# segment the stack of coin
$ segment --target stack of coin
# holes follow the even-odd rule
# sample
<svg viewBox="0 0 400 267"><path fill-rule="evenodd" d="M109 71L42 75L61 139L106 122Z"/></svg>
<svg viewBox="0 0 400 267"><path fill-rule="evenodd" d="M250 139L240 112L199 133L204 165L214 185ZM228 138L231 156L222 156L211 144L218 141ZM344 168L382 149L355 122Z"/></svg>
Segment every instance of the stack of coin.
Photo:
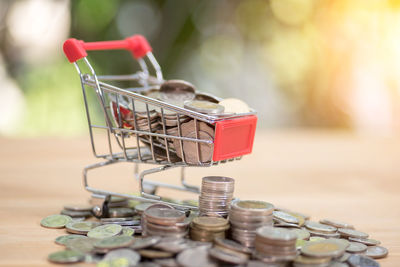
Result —
<svg viewBox="0 0 400 267"><path fill-rule="evenodd" d="M229 214L229 220L231 224L231 229L232 239L237 241L242 244L248 247L254 247L254 242L256 234L256 229L263 226L273 226L273 217L272 213L274 209L273 205L269 203L261 201L251 201L253 200L243 201L237 200L232 202L231 207Z"/></svg>
<svg viewBox="0 0 400 267"><path fill-rule="evenodd" d="M313 267L354 266L379 266L378 262L374 260L388 256L388 250L380 245L379 241L368 238L368 234L354 229L352 225L334 220L322 220L318 223L309 221L309 217L298 213L281 209L272 214L271 205L265 202L237 200L232 204L230 218L237 230L233 232L234 239L245 240L241 243L223 237L229 225L226 219L219 217L199 217L194 211L182 223L182 214L168 204L135 203L135 212L142 215L143 221L149 232L147 237L140 237L138 229L139 217L106 218L77 221L69 216L56 214L48 216L40 222L43 227L56 229L65 228L69 235L63 235L56 238L55 242L66 249L49 255L49 261L57 263L73 263L83 261L87 263L97 263L102 266L178 266L187 267L224 266L246 266L250 267L273 266ZM275 221L274 227L261 227L256 230L247 230L257 228L260 222L266 223L273 216ZM181 229L186 227L192 218L190 237L195 240L188 239L189 235L182 237L185 232ZM118 215L128 215L131 211L123 207L113 210ZM120 198L112 199L113 207L127 205ZM83 206L66 205L65 210L87 209ZM245 242L251 242L251 234L256 241L247 246L241 245ZM293 248L294 238L296 239L297 257ZM329 238L334 234L339 234L341 238ZM338 228L336 232L327 225ZM304 224L302 228L297 228Z"/></svg>
<svg viewBox="0 0 400 267"><path fill-rule="evenodd" d="M202 180L201 192L199 198L199 210L200 216L218 216L227 217L233 196L234 188L234 180L233 178L218 176L206 176Z"/></svg>
<svg viewBox="0 0 400 267"><path fill-rule="evenodd" d="M265 226L257 229L256 234L254 245L255 245L255 257L264 262L269 263L274 263L288 261L292 260L296 257L297 253L296 245L297 235L291 231L287 229L281 228L276 228L269 226Z"/></svg>
<svg viewBox="0 0 400 267"><path fill-rule="evenodd" d="M192 221L190 228L190 236L192 240L206 242L212 242L216 238L225 238L225 233L229 228L229 223L227 219L216 217L195 217Z"/></svg>
<svg viewBox="0 0 400 267"><path fill-rule="evenodd" d="M69 205L65 205L63 210L60 212L62 215L66 215L71 217L74 218L80 218L84 219L92 216L92 211L93 207L92 205L82 204L71 204Z"/></svg>
<svg viewBox="0 0 400 267"><path fill-rule="evenodd" d="M147 236L179 237L184 237L187 235L188 231L189 222L184 220L186 217L184 212L175 209L168 205L160 204L154 204L145 210L142 215L142 235Z"/></svg>

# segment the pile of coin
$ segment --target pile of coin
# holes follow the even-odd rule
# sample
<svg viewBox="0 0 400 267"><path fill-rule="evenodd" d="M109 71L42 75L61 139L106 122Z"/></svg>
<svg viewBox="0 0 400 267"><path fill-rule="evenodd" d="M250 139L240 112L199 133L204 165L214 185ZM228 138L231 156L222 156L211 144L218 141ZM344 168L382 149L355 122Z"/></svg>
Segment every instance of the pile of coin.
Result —
<svg viewBox="0 0 400 267"><path fill-rule="evenodd" d="M144 211L142 215L142 234L145 236L154 236L175 237L184 238L188 233L188 227L191 222L185 221L186 216L184 212L177 210L172 207L168 205L160 204L153 204Z"/></svg>
<svg viewBox="0 0 400 267"><path fill-rule="evenodd" d="M266 226L273 226L273 218L272 214L274 209L273 205L269 203L261 201L257 201L247 200L243 201L239 200L232 201L231 208L229 214L229 221L231 224L231 231L232 239L237 241L242 244L248 247L254 247L254 242L256 235L256 231L259 227Z"/></svg>
<svg viewBox="0 0 400 267"><path fill-rule="evenodd" d="M229 224L228 220L223 218L217 217L207 217L201 216L203 217L195 217L192 221L190 227L190 237L192 240L206 242L212 242L216 238L225 238L225 233L229 228Z"/></svg>
<svg viewBox="0 0 400 267"><path fill-rule="evenodd" d="M218 216L227 217L230 208L230 204L232 200L233 196L234 188L234 179L228 177L218 176L207 176L202 179L201 191L199 198L199 210L200 216Z"/></svg>
<svg viewBox="0 0 400 267"><path fill-rule="evenodd" d="M172 162L184 162L188 164L199 164L212 161L213 143L215 132L215 126L202 121L195 120L188 116L169 108L162 108L158 106L151 105L139 100L131 101L126 98L121 96L117 98L110 94L110 108L115 126L132 130L137 130L148 133L156 133L163 136L151 136L144 133L138 135L140 141L147 146L152 148L157 160ZM191 111L209 115L222 116L232 115L236 113L246 113L250 111L246 103L237 99L229 99L223 100L210 94L198 92L192 84L182 80L168 80L161 84L159 88L154 88L140 93L144 96ZM193 139L192 141L188 140L175 138L180 137ZM210 143L193 141L198 140L210 141ZM230 112L225 112L226 108Z"/></svg>
<svg viewBox="0 0 400 267"><path fill-rule="evenodd" d="M255 257L264 262L271 263L288 261L292 260L296 257L297 253L296 245L297 235L293 232L287 229L281 228L276 228L269 226L265 226L257 229L256 232L256 236L254 244L255 246Z"/></svg>
<svg viewBox="0 0 400 267"><path fill-rule="evenodd" d="M55 243L66 248L48 255L49 261L56 263L74 263L78 262L97 263L101 266L179 266L183 267L244 266L252 267L269 266L318 267L349 266L368 266L379 267L379 263L374 260L388 256L388 250L380 245L379 241L369 238L369 234L356 230L353 225L330 219L311 221L309 216L296 212L280 209L274 209L273 205L266 202L250 200L234 200L231 205L223 205L229 212L229 221L222 217L199 216L198 212L187 214L164 203L143 203L128 201L118 198L112 198L110 204L111 208L107 218L99 219L65 215L65 211L88 212L90 206L80 204L66 205L60 214L51 215L41 220L42 227L58 229L65 228L67 233L55 239ZM224 192L222 199L230 199L233 192L233 179L222 177L205 177L202 188L206 196L214 200L219 193ZM231 236L225 235L231 226Z"/></svg>

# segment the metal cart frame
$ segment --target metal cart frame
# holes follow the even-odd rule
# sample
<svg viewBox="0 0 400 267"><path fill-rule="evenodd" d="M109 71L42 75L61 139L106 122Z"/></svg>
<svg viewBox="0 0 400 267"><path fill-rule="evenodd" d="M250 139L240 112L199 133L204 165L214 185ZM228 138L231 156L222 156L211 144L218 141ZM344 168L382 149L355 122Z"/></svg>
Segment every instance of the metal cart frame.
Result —
<svg viewBox="0 0 400 267"><path fill-rule="evenodd" d="M151 48L143 36L135 35L124 40L88 43L74 39L68 39L64 44L64 51L69 61L73 63L80 77L93 155L106 161L101 162L86 166L83 170L83 182L85 189L103 202L103 209L106 209L111 196L149 202L163 202L159 196L154 195L156 188L162 187L198 193L200 188L186 183L184 172L184 168L189 166L208 167L239 159L243 155L251 152L254 135L256 118L254 109L250 113L217 115L206 115L140 94L141 91L157 89L164 80L160 66L151 52ZM235 127L244 125L249 128L250 139L246 148L239 151L230 151L227 155L215 157L214 151L210 161L202 162L200 158L200 148L202 144L212 146L216 145L217 131L212 140L201 139L199 135L199 125L200 121L215 126L215 130L220 132L233 123ZM130 162L135 163L134 174L139 182L140 196L129 195L91 187L88 181L88 171L121 162ZM93 67L87 58L86 50L107 50L109 49L125 49L130 51L137 60L141 70L133 74L127 75L97 75ZM156 181L144 180L145 176L177 167L181 167L181 186L173 185ZM94 91L104 118L104 124L93 124L88 99L88 91ZM94 129L100 129L106 132L108 153L102 154L97 153L94 135ZM183 117L188 117L194 120L195 138L183 137L181 126ZM197 146L197 163L189 162L185 159L184 142L194 142ZM121 113L125 103L129 105L133 114L134 127L130 128L124 127ZM175 114L178 131L176 135L167 133L166 114ZM142 86L131 88L119 88L104 81L137 81ZM155 133L151 124L151 116L156 108L160 118L161 130ZM170 141L178 141L180 145L181 160L177 162L170 147ZM139 172L139 163L155 164L160 166ZM147 120L146 130L142 130L138 124L138 115ZM178 208L194 210L198 207L171 203L167 203ZM166 153L161 160L157 152L159 148L163 148ZM136 139L136 145L128 145L127 139ZM107 99L112 99L116 105L116 110L108 103ZM139 104L146 109L139 112L135 109ZM152 67L155 76L150 75L148 64ZM102 216L105 212L100 208L97 215ZM144 139L148 146L140 146ZM85 66L89 71L83 71Z"/></svg>

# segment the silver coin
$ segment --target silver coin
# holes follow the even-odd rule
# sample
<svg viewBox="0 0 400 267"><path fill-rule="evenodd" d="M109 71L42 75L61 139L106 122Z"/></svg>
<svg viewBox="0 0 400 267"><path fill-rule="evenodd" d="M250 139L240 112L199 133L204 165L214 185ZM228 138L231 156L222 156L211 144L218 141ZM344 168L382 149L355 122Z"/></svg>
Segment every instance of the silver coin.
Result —
<svg viewBox="0 0 400 267"><path fill-rule="evenodd" d="M262 238L265 239L281 241L295 241L297 238L297 234L289 230L280 228L276 228L268 226L264 226L262 227L257 229L256 234Z"/></svg>
<svg viewBox="0 0 400 267"><path fill-rule="evenodd" d="M126 221L131 221L136 219L133 217L122 217L120 218L100 218L100 222L104 224L109 223L118 223Z"/></svg>
<svg viewBox="0 0 400 267"><path fill-rule="evenodd" d="M139 263L134 267L161 267L160 265L154 262L150 262L149 261L145 262L141 262Z"/></svg>
<svg viewBox="0 0 400 267"><path fill-rule="evenodd" d="M188 101L184 101L184 107L191 110L201 113L206 114L222 114L224 111L224 106L212 102L199 100L192 100Z"/></svg>
<svg viewBox="0 0 400 267"><path fill-rule="evenodd" d="M336 232L332 233L322 232L313 231L308 229L309 232L311 236L317 236L327 238L340 238L341 236L340 234Z"/></svg>
<svg viewBox="0 0 400 267"><path fill-rule="evenodd" d="M60 251L52 253L48 256L48 260L51 262L56 263L73 263L80 262L84 260L84 254L80 252L76 251L68 250L62 250L64 251Z"/></svg>
<svg viewBox="0 0 400 267"><path fill-rule="evenodd" d="M134 241L134 238L130 236L120 235L117 236L113 236L101 239L94 243L95 248L106 249L111 249L122 248L130 246Z"/></svg>
<svg viewBox="0 0 400 267"><path fill-rule="evenodd" d="M68 223L72 221L72 218L69 216L64 215L60 215L56 214L58 215L51 215L44 218L40 221L41 226L48 228L64 228Z"/></svg>
<svg viewBox="0 0 400 267"><path fill-rule="evenodd" d="M219 246L235 251L250 254L252 253L252 250L244 246L239 243L229 239L215 238L214 241L217 246Z"/></svg>
<svg viewBox="0 0 400 267"><path fill-rule="evenodd" d="M347 247L346 252L353 253L359 253L363 252L367 250L367 246L361 243L355 242L348 242L351 244Z"/></svg>
<svg viewBox="0 0 400 267"><path fill-rule="evenodd" d="M195 100L200 100L207 101L215 103L218 103L224 99L215 96L209 93L203 92L197 92L195 98Z"/></svg>
<svg viewBox="0 0 400 267"><path fill-rule="evenodd" d="M330 233L335 233L337 230L337 228L332 226L323 224L316 222L310 221L306 221L305 223L305 227L310 230L317 232Z"/></svg>
<svg viewBox="0 0 400 267"><path fill-rule="evenodd" d="M290 228L296 228L301 229L301 228L298 224L288 223L282 221L278 221L274 220L274 227Z"/></svg>
<svg viewBox="0 0 400 267"><path fill-rule="evenodd" d="M348 237L364 238L368 238L369 235L366 233L359 231L351 229L341 228L339 228L337 232L341 234L341 236L349 238Z"/></svg>
<svg viewBox="0 0 400 267"><path fill-rule="evenodd" d="M348 259L352 254L345 252L342 256L336 259L338 261L343 262L347 262Z"/></svg>
<svg viewBox="0 0 400 267"><path fill-rule="evenodd" d="M96 227L100 225L100 223L99 222L87 221L80 221L76 222L72 221L66 225L66 228L67 232L77 234L86 234L91 230Z"/></svg>
<svg viewBox="0 0 400 267"><path fill-rule="evenodd" d="M150 209L146 209L144 212L146 219L150 222L152 222L161 225L174 225L179 222L183 222L185 218L185 214L182 212L175 209L163 208L152 208Z"/></svg>
<svg viewBox="0 0 400 267"><path fill-rule="evenodd" d="M135 213L133 209L123 207L120 207L116 208L110 208L109 211L109 216L113 218L130 217L134 215Z"/></svg>
<svg viewBox="0 0 400 267"><path fill-rule="evenodd" d="M369 246L366 251L364 255L375 259L383 258L387 256L388 255L388 251L385 247L379 246Z"/></svg>
<svg viewBox="0 0 400 267"><path fill-rule="evenodd" d="M158 264L162 267L179 267L178 263L177 262L174 258L166 258L164 259L153 259L154 263Z"/></svg>
<svg viewBox="0 0 400 267"><path fill-rule="evenodd" d="M72 234L70 235L66 235L60 236L55 239L55 243L60 245L64 245L65 246L68 241L73 239L86 238L87 238L87 237L83 235Z"/></svg>
<svg viewBox="0 0 400 267"><path fill-rule="evenodd" d="M91 212L93 207L91 205L83 204L68 204L70 205L65 205L64 208L65 210L76 211L86 211Z"/></svg>
<svg viewBox="0 0 400 267"><path fill-rule="evenodd" d="M282 264L277 263L276 265L274 264L268 264L258 260L252 260L248 262L246 266L249 267L283 267Z"/></svg>
<svg viewBox="0 0 400 267"><path fill-rule="evenodd" d="M71 250L80 252L85 253L89 253L93 251L94 249L94 243L98 240L91 238L85 238L81 239L74 239L67 241L66 246L67 248Z"/></svg>
<svg viewBox="0 0 400 267"><path fill-rule="evenodd" d="M362 238L349 237L349 240L352 241L362 243L368 246L376 246L380 244L381 242L379 241L374 239Z"/></svg>
<svg viewBox="0 0 400 267"><path fill-rule="evenodd" d="M348 248L350 245L350 241L346 240L348 239L336 238L329 238L329 240L333 241L338 242L344 245L345 248Z"/></svg>
<svg viewBox="0 0 400 267"><path fill-rule="evenodd" d="M256 251L253 255L255 259L257 259L265 263L271 264L275 264L277 263L291 261L295 259L297 255L295 253L288 255L273 255L275 256L268 255L264 255Z"/></svg>
<svg viewBox="0 0 400 267"><path fill-rule="evenodd" d="M273 214L274 218L278 219L278 220L286 222L286 223L297 224L299 223L299 220L295 217L285 212L281 211L273 211Z"/></svg>
<svg viewBox="0 0 400 267"><path fill-rule="evenodd" d="M354 254L349 257L347 262L353 267L380 267L379 263L374 260L371 258L362 255L356 254Z"/></svg>
<svg viewBox="0 0 400 267"><path fill-rule="evenodd" d="M294 259L293 264L293 266L296 267L312 267L326 267L330 266L331 260L331 258L329 257L316 258L314 257L308 257L303 255L299 255Z"/></svg>
<svg viewBox="0 0 400 267"><path fill-rule="evenodd" d="M247 200L236 200L231 203L231 209L236 210L243 213L243 215L253 216L253 215L257 216L264 215L271 215L273 211L274 207L272 204L265 202L261 201Z"/></svg>
<svg viewBox="0 0 400 267"><path fill-rule="evenodd" d="M96 254L95 253L91 254L85 254L85 259L83 260L87 263L96 263L96 264L101 261L103 260L104 256L100 254Z"/></svg>
<svg viewBox="0 0 400 267"><path fill-rule="evenodd" d="M101 225L94 228L87 233L87 236L93 238L99 238L97 239L105 238L113 236L120 234L122 230L122 226L114 224L104 224L106 225Z"/></svg>
<svg viewBox="0 0 400 267"><path fill-rule="evenodd" d="M233 264L243 264L247 262L249 257L245 254L226 249L216 247L209 249L209 255L212 257L221 261Z"/></svg>
<svg viewBox="0 0 400 267"><path fill-rule="evenodd" d="M330 263L329 267L348 267L350 266L346 263L337 261L334 261Z"/></svg>
<svg viewBox="0 0 400 267"><path fill-rule="evenodd" d="M184 250L193 247L189 244L188 239L183 238L169 237L163 237L161 241L153 246L155 248L165 251L169 252L178 253Z"/></svg>
<svg viewBox="0 0 400 267"><path fill-rule="evenodd" d="M191 100L194 99L196 90L193 84L190 83L186 81L180 80L168 80L170 81L165 81L160 87L160 99L161 99L165 101L171 100L169 101L181 101L183 102L187 100Z"/></svg>
<svg viewBox="0 0 400 267"><path fill-rule="evenodd" d="M291 229L289 230L297 235L297 239L308 240L310 238L310 234L307 230L303 229Z"/></svg>
<svg viewBox="0 0 400 267"><path fill-rule="evenodd" d="M136 252L130 249L122 248L123 249L119 249L113 250L109 252L105 255L103 260L108 261L116 259L124 258L128 260L129 266L134 266L139 262L141 258L139 254Z"/></svg>
<svg viewBox="0 0 400 267"><path fill-rule="evenodd" d="M350 224L334 220L330 219L323 219L319 221L322 224L324 224L332 226L338 228L345 228L354 229L354 226Z"/></svg>
<svg viewBox="0 0 400 267"><path fill-rule="evenodd" d="M128 221L113 222L101 223L104 224L117 224L123 226L136 226L140 225L140 220L126 220Z"/></svg>
<svg viewBox="0 0 400 267"><path fill-rule="evenodd" d="M131 249L136 249L134 250L141 249L142 249L150 247L160 242L161 238L162 237L156 236L152 236L150 237L140 238L136 238L134 239L134 243L131 245L130 246Z"/></svg>
<svg viewBox="0 0 400 267"><path fill-rule="evenodd" d="M92 216L92 212L90 211L76 211L64 209L64 210L61 211L60 214L69 216L73 218L77 218L82 217L87 218Z"/></svg>
<svg viewBox="0 0 400 267"><path fill-rule="evenodd" d="M187 249L178 254L177 259L177 261L180 266L187 267L216 267L219 265L214 260L209 257L207 249L203 247L199 247L197 248L193 248Z"/></svg>
<svg viewBox="0 0 400 267"><path fill-rule="evenodd" d="M121 235L129 236L133 236L135 234L135 230L129 227L124 227L126 226L122 227Z"/></svg>

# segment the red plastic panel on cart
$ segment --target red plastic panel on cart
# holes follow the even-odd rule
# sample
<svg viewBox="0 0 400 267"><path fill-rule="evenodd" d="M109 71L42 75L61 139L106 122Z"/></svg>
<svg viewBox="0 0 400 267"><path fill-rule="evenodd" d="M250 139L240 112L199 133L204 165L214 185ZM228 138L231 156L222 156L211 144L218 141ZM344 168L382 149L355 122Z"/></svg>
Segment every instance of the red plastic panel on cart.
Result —
<svg viewBox="0 0 400 267"><path fill-rule="evenodd" d="M218 161L232 158L240 156L251 153L253 144L257 121L257 117L255 115L251 115L246 117L235 119L216 122L215 133L214 146L213 161Z"/></svg>

